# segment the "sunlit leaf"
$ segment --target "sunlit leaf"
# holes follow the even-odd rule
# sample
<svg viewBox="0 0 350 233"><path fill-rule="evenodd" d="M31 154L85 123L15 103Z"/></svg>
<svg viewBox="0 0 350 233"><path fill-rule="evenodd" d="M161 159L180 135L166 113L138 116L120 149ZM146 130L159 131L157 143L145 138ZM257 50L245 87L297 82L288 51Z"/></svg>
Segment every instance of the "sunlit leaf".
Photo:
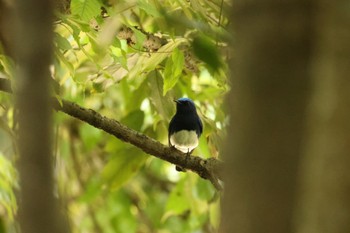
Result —
<svg viewBox="0 0 350 233"><path fill-rule="evenodd" d="M15 192L15 188L17 187L17 176L16 171L11 161L6 158L2 153L0 150L0 204L4 206L6 210L5 213L7 212L7 216L12 220L13 220L17 209L17 204L14 192ZM1 133L0 136L1 138Z"/></svg>
<svg viewBox="0 0 350 233"><path fill-rule="evenodd" d="M167 60L164 71L164 81L163 92L163 96L172 88L174 87L182 73L184 64L184 58L183 54L180 50L176 48L173 52L171 57L167 59Z"/></svg>
<svg viewBox="0 0 350 233"><path fill-rule="evenodd" d="M96 16L100 13L100 8L101 6L98 0L71 0L71 6L70 8L73 15L78 15L83 20L88 21L92 18Z"/></svg>
<svg viewBox="0 0 350 233"><path fill-rule="evenodd" d="M169 42L165 45L160 48L157 52L151 53L150 57L143 56L140 62L142 65L142 70L145 71L150 71L155 69L166 57L170 56L170 55L176 47L178 47L180 44L185 42L187 40L183 39L176 39L175 41L171 41Z"/></svg>
<svg viewBox="0 0 350 233"><path fill-rule="evenodd" d="M149 3L148 1L142 0L138 0L137 3L137 4L139 8L144 10L147 14L157 17L161 15L160 14L154 5Z"/></svg>
<svg viewBox="0 0 350 233"><path fill-rule="evenodd" d="M12 75L14 67L15 67L13 61L6 56L1 54L0 55L0 64L3 68L3 71L8 75Z"/></svg>

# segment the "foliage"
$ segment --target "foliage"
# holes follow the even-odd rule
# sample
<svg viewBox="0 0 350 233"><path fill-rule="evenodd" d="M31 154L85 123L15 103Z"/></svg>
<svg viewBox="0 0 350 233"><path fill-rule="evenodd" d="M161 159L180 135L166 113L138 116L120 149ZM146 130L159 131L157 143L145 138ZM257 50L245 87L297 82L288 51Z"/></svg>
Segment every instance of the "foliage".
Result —
<svg viewBox="0 0 350 233"><path fill-rule="evenodd" d="M194 99L204 123L204 131L199 147L193 152L206 158L220 155L220 142L223 137L227 120L222 106L224 94L228 91L226 56L226 45L227 35L224 27L229 23L222 12L227 6L228 2L197 0L155 1L139 0L129 1L71 0L69 13L57 11L57 19L54 24L54 58L52 68L52 78L60 85L56 95L58 99L64 98L93 109L155 139L167 145L167 126L175 110L173 99L185 96ZM73 232L215 232L218 225L219 200L211 184L191 172L181 173L176 172L173 165L147 155L138 149L60 113L55 114L54 142L55 168L58 192L64 209L69 217ZM13 190L16 185L15 173L8 161L15 161L15 149L1 146L0 151L0 175L7 174L8 180L0 179L0 204L7 209L0 208L0 217L16 212ZM1 94L2 107L0 132L8 132L6 140L13 142L13 106L9 97ZM12 77L13 64L9 58L0 54L0 73ZM10 226L14 224L11 217L6 223Z"/></svg>

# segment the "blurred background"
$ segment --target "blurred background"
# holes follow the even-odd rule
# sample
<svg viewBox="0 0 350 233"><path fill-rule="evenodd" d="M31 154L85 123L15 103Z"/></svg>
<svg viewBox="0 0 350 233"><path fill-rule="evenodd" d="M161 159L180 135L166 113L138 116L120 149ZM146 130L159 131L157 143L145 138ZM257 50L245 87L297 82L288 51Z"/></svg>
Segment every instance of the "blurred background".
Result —
<svg viewBox="0 0 350 233"><path fill-rule="evenodd" d="M350 233L350 156L350 95L350 5L348 1L302 0L271 0L262 2L257 0L213 1L202 0L150 1L145 0L129 1L72 0L55 2L52 63L50 67L51 93L59 101L65 99L95 110L167 145L167 126L175 110L173 98L186 97L193 99L205 126L199 147L192 153L205 158L218 158L224 161L224 194L217 192L209 182L190 172L176 173L173 165L148 155L136 148L60 112L53 112L52 133L52 164L55 182L50 193L54 193L62 223L73 232L221 232L258 233L287 232L310 233ZM17 194L21 191L18 175L22 172L19 162L17 138L18 122L12 94L0 92L0 232L19 232L19 211L24 206ZM18 6L11 1L1 0L0 5L0 78L13 81L17 52L13 48L21 44L19 39L14 40L13 12ZM32 51L33 58L39 58L42 51ZM37 3L32 10L38 10ZM0 85L2 91L7 89Z"/></svg>
<svg viewBox="0 0 350 233"><path fill-rule="evenodd" d="M227 30L229 22L226 11L230 6L228 1L147 1L61 0L55 2L53 46L53 57L50 69L52 93L58 100L65 99L94 110L105 116L116 120L167 145L168 141L168 125L175 112L174 98L187 97L193 99L204 124L204 130L199 147L192 153L203 158L218 157L221 152L220 144L224 137L228 119L223 107L224 97L229 90L227 60L229 55L227 41L229 37ZM72 232L216 232L219 224L219 207L220 199L211 183L190 172L180 173L176 171L174 165L146 154L139 149L61 112L54 112L52 125L53 145L54 192L59 204L59 209L67 221ZM12 96L2 92L0 96L0 120L0 215L5 232L18 232L18 200L15 195L20 189L18 183L19 176L15 165L18 158L16 135L18 124ZM14 79L16 54L12 37L15 24L12 18L18 3L1 1L0 73L2 78Z"/></svg>

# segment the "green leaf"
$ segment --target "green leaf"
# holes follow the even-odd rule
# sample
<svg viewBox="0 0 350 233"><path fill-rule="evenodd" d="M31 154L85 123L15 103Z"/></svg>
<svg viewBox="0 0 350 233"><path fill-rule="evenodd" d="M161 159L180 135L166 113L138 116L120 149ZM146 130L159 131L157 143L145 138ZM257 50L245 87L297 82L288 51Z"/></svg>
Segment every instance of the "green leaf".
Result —
<svg viewBox="0 0 350 233"><path fill-rule="evenodd" d="M104 82L93 82L92 85L93 91L97 93L101 93L105 91L105 89L103 83Z"/></svg>
<svg viewBox="0 0 350 233"><path fill-rule="evenodd" d="M136 43L135 48L141 50L143 47L144 41L145 41L147 37L144 33L137 29L133 27L130 28L133 30L133 31L136 38Z"/></svg>
<svg viewBox="0 0 350 233"><path fill-rule="evenodd" d="M201 36L194 38L194 39L192 43L193 49L193 50L196 56L201 60L207 64L213 71L217 71L221 66L220 58L219 56L220 54L216 46L212 41L211 39L205 36Z"/></svg>
<svg viewBox="0 0 350 233"><path fill-rule="evenodd" d="M140 9L144 10L147 14L157 17L161 16L161 15L157 9L158 8L154 7L154 4L151 4L147 2L144 0L138 0L137 4Z"/></svg>
<svg viewBox="0 0 350 233"><path fill-rule="evenodd" d="M221 202L217 201L210 204L209 209L210 207L209 215L209 219L211 224L217 229L219 228L220 222L220 203Z"/></svg>
<svg viewBox="0 0 350 233"><path fill-rule="evenodd" d="M148 83L144 81L137 89L130 88L130 87L129 83L125 80L120 81L120 85L122 88L123 92L123 96L125 104L125 109L130 112L136 110L140 109L141 105L144 100L144 99L149 97L149 89L147 84Z"/></svg>
<svg viewBox="0 0 350 233"><path fill-rule="evenodd" d="M215 189L214 189L212 184L207 180L202 179L198 179L197 181L196 190L196 197L200 198L201 200L208 201L212 199L215 193Z"/></svg>
<svg viewBox="0 0 350 233"><path fill-rule="evenodd" d="M177 39L175 40L170 42L160 48L157 52L153 53L152 53L150 57L143 56L140 60L139 63L142 64L142 70L145 71L149 71L153 70L166 58L172 53L174 49L180 45L180 44L185 42L187 40L183 39Z"/></svg>
<svg viewBox="0 0 350 233"><path fill-rule="evenodd" d="M99 179L97 178L99 177L92 177L92 178L85 186L83 195L79 197L79 201L87 203L89 203L98 196L99 196L102 190L101 189L101 184Z"/></svg>
<svg viewBox="0 0 350 233"><path fill-rule="evenodd" d="M5 227L5 225L1 217L0 219L0 233L5 233L6 232Z"/></svg>
<svg viewBox="0 0 350 233"><path fill-rule="evenodd" d="M178 49L176 47L173 52L171 57L167 59L167 60L164 71L164 81L163 92L163 96L165 96L168 91L172 88L174 87L182 73L184 64L184 56L182 52Z"/></svg>
<svg viewBox="0 0 350 233"><path fill-rule="evenodd" d="M3 207L4 207L5 211L5 212L11 221L13 221L17 208L16 198L15 197L14 190L17 186L17 176L15 168L13 166L12 162L5 157L0 150L0 202ZM1 138L1 133L0 136Z"/></svg>
<svg viewBox="0 0 350 233"><path fill-rule="evenodd" d="M61 108L63 105L63 104L61 96L57 94L55 94L55 97L58 102Z"/></svg>
<svg viewBox="0 0 350 233"><path fill-rule="evenodd" d="M184 56L183 52L176 48L173 53L172 56L172 60L174 65L173 69L175 77L176 76L181 75L183 70L184 62Z"/></svg>
<svg viewBox="0 0 350 233"><path fill-rule="evenodd" d="M59 61L63 63L70 73L71 76L74 76L75 72L74 66L69 62L59 49L55 49L55 54Z"/></svg>
<svg viewBox="0 0 350 233"><path fill-rule="evenodd" d="M58 47L60 48L58 49L64 50L68 50L72 49L72 47L68 40L64 37L57 33L54 34L55 38L55 42L56 42Z"/></svg>
<svg viewBox="0 0 350 233"><path fill-rule="evenodd" d="M163 91L162 90L164 85L163 80L160 76L156 71L150 73L148 77L148 81L149 87L151 91L150 93L150 97L151 103L156 110L157 114L161 116L163 120L164 119L170 119L170 118L174 112L175 104L172 99L168 96L164 96L162 95Z"/></svg>
<svg viewBox="0 0 350 233"><path fill-rule="evenodd" d="M177 39L173 41L168 42L167 44L163 46L156 52L149 54L151 55L146 55L144 54L140 56L137 56L138 59L137 64L139 65L132 66L134 67L130 69L128 76L129 79L134 79L142 81L147 76L143 74L146 72L154 71L161 62L165 59L170 56L174 49L186 41L185 39L181 38L182 39Z"/></svg>
<svg viewBox="0 0 350 233"><path fill-rule="evenodd" d="M0 54L0 64L3 68L3 70L7 75L11 76L13 73L13 72L15 65L12 60L8 57L2 54Z"/></svg>
<svg viewBox="0 0 350 233"><path fill-rule="evenodd" d="M113 152L116 154L112 158L103 169L101 175L103 180L110 185L112 189L117 189L127 182L130 178L134 176L144 163L148 156L138 149L130 146L125 148L125 144L123 149L118 150Z"/></svg>
<svg viewBox="0 0 350 233"><path fill-rule="evenodd" d="M175 214L180 214L184 212L189 209L190 209L191 205L190 204L190 200L188 199L188 195L186 194L185 183L186 181L187 180L183 179L178 182L176 186L172 191L170 195L166 205L166 209L169 213L166 215Z"/></svg>
<svg viewBox="0 0 350 233"><path fill-rule="evenodd" d="M100 142L102 131L96 128L86 124L84 124L80 126L80 134L82 139L84 143L84 148L86 151L90 151L94 148L96 148L98 143Z"/></svg>
<svg viewBox="0 0 350 233"><path fill-rule="evenodd" d="M125 124L127 126L137 131L140 131L143 124L144 119L145 115L144 112L138 109L136 110L131 112L121 120L121 123Z"/></svg>
<svg viewBox="0 0 350 233"><path fill-rule="evenodd" d="M74 39L75 39L78 44L80 43L80 33L83 32L90 32L91 28L90 29L89 23L76 18L69 18L68 20L67 18L65 22L73 31L72 35Z"/></svg>
<svg viewBox="0 0 350 233"><path fill-rule="evenodd" d="M80 16L81 19L85 21L88 21L94 17L100 14L100 8L101 6L98 0L71 0L71 13L74 15Z"/></svg>

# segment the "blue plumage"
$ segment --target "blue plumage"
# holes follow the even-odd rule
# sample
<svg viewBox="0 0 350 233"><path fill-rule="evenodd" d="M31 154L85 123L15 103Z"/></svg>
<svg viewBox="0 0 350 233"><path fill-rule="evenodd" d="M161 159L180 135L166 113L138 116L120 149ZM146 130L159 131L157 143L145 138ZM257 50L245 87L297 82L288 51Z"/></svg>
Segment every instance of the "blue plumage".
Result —
<svg viewBox="0 0 350 233"><path fill-rule="evenodd" d="M184 153L191 153L198 145L198 139L202 133L203 129L203 125L197 113L196 108L194 103L191 99L187 98L181 98L176 101L176 113L170 122L169 127L169 132L168 137L170 146L173 146Z"/></svg>

